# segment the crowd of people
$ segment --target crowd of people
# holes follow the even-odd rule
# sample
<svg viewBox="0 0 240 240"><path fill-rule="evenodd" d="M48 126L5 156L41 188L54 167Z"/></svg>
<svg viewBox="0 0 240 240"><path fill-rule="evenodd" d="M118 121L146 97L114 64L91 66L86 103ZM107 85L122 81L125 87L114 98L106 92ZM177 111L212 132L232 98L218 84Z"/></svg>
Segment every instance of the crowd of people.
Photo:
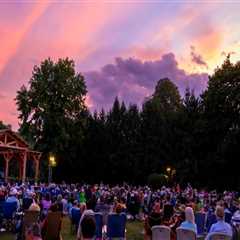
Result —
<svg viewBox="0 0 240 240"><path fill-rule="evenodd" d="M182 189L178 184L171 188L163 186L158 189L152 189L148 186L133 186L126 184L112 186L104 184L89 185L85 184L24 184L11 183L5 184L3 182L0 186L0 202L16 202L17 212L22 212L27 209L34 211L39 211L40 219L39 223L34 223L31 227L26 230L26 239L41 240L44 236L47 222L46 220L49 212L61 212L63 216L68 216L71 218L73 209L80 209L81 213L81 217L77 231L76 239L90 239L94 237L96 225L95 220L90 216L95 212L102 212L104 225L107 225L107 217L109 213L125 213L129 221L140 221L144 222L144 239L151 239L152 232L151 228L156 225L163 225L171 228L171 240L176 240L176 228L181 227L193 230L197 234L198 232L194 216L198 212L209 214L215 214L217 221L206 229L207 232L219 232L226 233L234 239L238 237L237 226L240 226L240 193L231 191L219 192L213 191L199 190L195 189L189 185ZM16 232L19 239L21 239L22 233L22 223L20 217L16 223ZM226 213L231 214L231 220L226 222L224 217ZM4 222L0 222L0 228L4 228Z"/></svg>

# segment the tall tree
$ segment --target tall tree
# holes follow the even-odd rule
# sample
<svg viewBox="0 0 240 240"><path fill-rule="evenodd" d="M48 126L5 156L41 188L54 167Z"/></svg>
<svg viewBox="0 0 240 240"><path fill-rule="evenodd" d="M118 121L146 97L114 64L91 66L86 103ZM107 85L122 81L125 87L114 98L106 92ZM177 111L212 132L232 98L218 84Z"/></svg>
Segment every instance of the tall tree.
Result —
<svg viewBox="0 0 240 240"><path fill-rule="evenodd" d="M206 148L206 167L211 163L213 175L219 176L221 172L221 179L216 177L216 180L221 182L224 184L223 176L229 179L228 184L236 184L237 180L240 187L240 177L237 178L237 152L239 155L239 147L237 147L236 140L239 139L240 117L240 62L233 64L230 60L230 56L228 56L222 66L217 68L212 76L210 76L207 89L202 96L203 100L205 121L206 121L206 128L205 130L207 135ZM230 149L236 154L228 154ZM231 177L229 177L229 172L232 172Z"/></svg>
<svg viewBox="0 0 240 240"><path fill-rule="evenodd" d="M159 80L155 88L155 90L151 98L148 99L145 104L149 104L153 105L156 109L157 110L165 112L171 112L176 111L180 108L181 104L181 97L179 91L177 87L172 81L167 78L164 78Z"/></svg>
<svg viewBox="0 0 240 240"><path fill-rule="evenodd" d="M81 120L82 113L86 111L85 100L85 96L87 92L85 82L83 76L80 74L75 72L73 60L65 59L60 59L56 62L54 62L50 59L46 59L39 66L35 66L33 70L32 76L29 82L29 87L23 86L17 93L16 101L19 113L20 125L20 133L32 143L34 147L46 153L50 152L59 153L59 161L62 155L67 149L69 139L71 139L70 131L71 125Z"/></svg>
<svg viewBox="0 0 240 240"><path fill-rule="evenodd" d="M177 172L179 172L181 176L181 180L184 182L188 181L191 182L195 180L202 174L201 171L200 163L202 159L201 139L205 138L204 134L202 130L203 126L202 121L202 107L201 100L195 96L194 91L187 88L185 94L183 101L183 106L182 110L178 119L178 127L179 141L181 148L181 153L179 156L180 161L177 162Z"/></svg>
<svg viewBox="0 0 240 240"><path fill-rule="evenodd" d="M174 165L178 157L178 146L175 132L176 130L176 122L179 114L178 114L182 106L182 102L177 86L170 80L165 78L158 81L154 92L152 96L145 102L143 106L142 117L142 141L144 152L143 156L144 160L144 166L148 169L149 173L156 172L164 171L167 165Z"/></svg>

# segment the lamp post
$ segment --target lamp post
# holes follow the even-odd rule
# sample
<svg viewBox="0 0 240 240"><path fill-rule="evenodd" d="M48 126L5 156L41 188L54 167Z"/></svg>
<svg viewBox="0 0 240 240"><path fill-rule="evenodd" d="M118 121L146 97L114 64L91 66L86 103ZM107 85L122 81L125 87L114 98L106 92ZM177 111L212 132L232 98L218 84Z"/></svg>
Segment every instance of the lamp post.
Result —
<svg viewBox="0 0 240 240"><path fill-rule="evenodd" d="M52 179L52 168L56 166L56 162L55 157L53 154L49 154L48 169L48 183L51 183Z"/></svg>
<svg viewBox="0 0 240 240"><path fill-rule="evenodd" d="M173 167L167 167L166 170L168 177L170 183L172 180L174 180L174 176L176 175L176 169Z"/></svg>
<svg viewBox="0 0 240 240"><path fill-rule="evenodd" d="M171 167L167 167L166 170L168 178L168 184L171 180L171 171L172 171Z"/></svg>

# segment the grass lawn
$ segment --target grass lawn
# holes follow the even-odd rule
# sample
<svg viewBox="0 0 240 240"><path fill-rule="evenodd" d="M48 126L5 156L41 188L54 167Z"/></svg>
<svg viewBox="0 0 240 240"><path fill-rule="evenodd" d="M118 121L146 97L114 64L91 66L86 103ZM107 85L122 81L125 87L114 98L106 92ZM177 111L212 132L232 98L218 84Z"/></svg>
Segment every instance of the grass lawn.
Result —
<svg viewBox="0 0 240 240"><path fill-rule="evenodd" d="M143 223L138 221L134 221L136 222L128 222L127 225L127 239L130 240L143 240ZM65 240L76 240L76 235L71 233L70 232L70 222L68 218L66 216L63 221L62 234L62 239ZM0 232L0 239L3 240L15 240L15 236L12 234L1 234Z"/></svg>

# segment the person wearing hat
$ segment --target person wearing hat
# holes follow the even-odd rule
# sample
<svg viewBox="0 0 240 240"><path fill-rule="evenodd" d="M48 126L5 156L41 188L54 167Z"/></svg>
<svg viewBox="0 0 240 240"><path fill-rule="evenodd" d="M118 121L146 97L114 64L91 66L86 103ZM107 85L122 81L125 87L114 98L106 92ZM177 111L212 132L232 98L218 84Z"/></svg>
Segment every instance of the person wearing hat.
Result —
<svg viewBox="0 0 240 240"><path fill-rule="evenodd" d="M229 224L224 221L224 208L220 206L217 206L216 209L215 213L217 218L217 223L213 224L210 229L209 233L214 232L224 233L230 236L232 236L232 228Z"/></svg>

